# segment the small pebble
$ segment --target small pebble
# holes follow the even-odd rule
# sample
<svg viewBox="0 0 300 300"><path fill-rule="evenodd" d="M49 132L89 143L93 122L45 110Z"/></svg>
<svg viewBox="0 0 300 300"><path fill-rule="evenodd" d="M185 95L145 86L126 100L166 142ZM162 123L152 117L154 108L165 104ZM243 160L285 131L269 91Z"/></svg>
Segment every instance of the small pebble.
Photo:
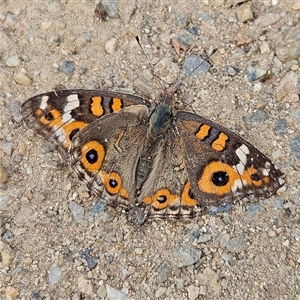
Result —
<svg viewBox="0 0 300 300"><path fill-rule="evenodd" d="M221 290L221 286L219 280L220 280L218 274L213 270L209 267L206 267L203 271L203 272L198 274L198 279L201 284L202 285L206 286L207 289L213 293L216 293L220 291Z"/></svg>
<svg viewBox="0 0 300 300"><path fill-rule="evenodd" d="M262 87L262 83L260 82L258 82L254 84L253 88L253 92L257 93L257 92L261 91Z"/></svg>
<svg viewBox="0 0 300 300"><path fill-rule="evenodd" d="M9 49L11 49L14 44L13 40L10 37L4 29L0 30L0 52L3 52Z"/></svg>
<svg viewBox="0 0 300 300"><path fill-rule="evenodd" d="M292 5L292 10L297 11L295 10L300 10L300 1L296 2Z"/></svg>
<svg viewBox="0 0 300 300"><path fill-rule="evenodd" d="M0 166L0 183L5 183L7 180L7 174L5 169L3 168L5 167Z"/></svg>
<svg viewBox="0 0 300 300"><path fill-rule="evenodd" d="M229 240L226 246L226 248L229 252L238 253L242 252L243 251L247 248L247 240L245 236L244 235L240 235L238 236L233 238Z"/></svg>
<svg viewBox="0 0 300 300"><path fill-rule="evenodd" d="M264 27L272 25L279 21L281 18L280 14L276 13L267 13L263 15L258 17L254 22L258 27Z"/></svg>
<svg viewBox="0 0 300 300"><path fill-rule="evenodd" d="M164 295L167 289L164 287L160 287L156 290L155 294L155 298L158 298Z"/></svg>
<svg viewBox="0 0 300 300"><path fill-rule="evenodd" d="M284 245L282 246L289 246L290 243L289 240L285 240L282 244Z"/></svg>
<svg viewBox="0 0 300 300"><path fill-rule="evenodd" d="M5 211L8 209L9 200L8 195L5 194L1 194L0 197L0 210Z"/></svg>
<svg viewBox="0 0 300 300"><path fill-rule="evenodd" d="M291 140L290 144L290 148L291 152L295 155L298 160L300 160L300 135L299 133L296 137Z"/></svg>
<svg viewBox="0 0 300 300"><path fill-rule="evenodd" d="M90 296L94 295L93 294L93 285L91 281L86 279L85 279L84 275L83 275L79 277L77 281L78 287L78 291L79 289L80 293Z"/></svg>
<svg viewBox="0 0 300 300"><path fill-rule="evenodd" d="M110 39L110 40L106 42L105 48L107 53L109 54L113 54L116 50L117 46L117 39L115 38L114 38Z"/></svg>
<svg viewBox="0 0 300 300"><path fill-rule="evenodd" d="M275 124L274 129L275 134L281 136L285 134L288 126L287 120L283 119L278 119L280 120L277 120Z"/></svg>
<svg viewBox="0 0 300 300"><path fill-rule="evenodd" d="M58 70L68 75L72 75L75 71L75 63L72 61L65 61L62 65L58 67Z"/></svg>
<svg viewBox="0 0 300 300"><path fill-rule="evenodd" d="M107 211L107 202L103 200L98 200L93 206L91 209L91 214L94 218L95 217L99 214L105 211L106 209Z"/></svg>
<svg viewBox="0 0 300 300"><path fill-rule="evenodd" d="M1 146L1 150L7 155L11 157L13 152L14 148L15 147L13 142L3 142Z"/></svg>
<svg viewBox="0 0 300 300"><path fill-rule="evenodd" d="M98 288L97 293L97 295L102 299L106 299L107 295L106 289L104 285L102 285Z"/></svg>
<svg viewBox="0 0 300 300"><path fill-rule="evenodd" d="M171 256L174 257L172 263L179 268L195 264L201 257L202 255L202 251L196 248L187 246L181 246L183 247L174 248L171 252Z"/></svg>
<svg viewBox="0 0 300 300"><path fill-rule="evenodd" d="M190 46L194 44L195 40L194 36L186 34L182 34L184 35L179 35L178 37L178 41L185 46Z"/></svg>
<svg viewBox="0 0 300 300"><path fill-rule="evenodd" d="M245 71L245 78L250 82L252 82L256 80L257 78L256 74L256 70L252 67L248 67Z"/></svg>
<svg viewBox="0 0 300 300"><path fill-rule="evenodd" d="M21 65L21 59L18 57L20 56L14 55L10 56L6 61L6 65L10 67L17 67Z"/></svg>
<svg viewBox="0 0 300 300"><path fill-rule="evenodd" d="M97 260L92 257L87 250L83 250L79 252L82 257L86 262L89 269L94 269L97 265Z"/></svg>
<svg viewBox="0 0 300 300"><path fill-rule="evenodd" d="M30 86L32 84L32 80L23 72L22 71L20 72L16 75L13 77L15 78L13 78L16 83L26 86Z"/></svg>
<svg viewBox="0 0 300 300"><path fill-rule="evenodd" d="M231 66L229 66L227 70L228 75L233 77L234 76L238 73L237 72L236 68L235 68Z"/></svg>
<svg viewBox="0 0 300 300"><path fill-rule="evenodd" d="M242 119L245 121L246 125L250 126L251 129L252 123L262 123L268 119L268 114L262 110L259 109L254 112L249 114Z"/></svg>
<svg viewBox="0 0 300 300"><path fill-rule="evenodd" d="M31 295L31 299L29 300L44 300L44 296L43 298L39 293L34 292L36 293L32 293Z"/></svg>
<svg viewBox="0 0 300 300"><path fill-rule="evenodd" d="M49 4L47 8L48 12L53 13L57 13L61 11L61 6L59 2L53 2Z"/></svg>
<svg viewBox="0 0 300 300"><path fill-rule="evenodd" d="M5 290L6 300L12 300L17 299L18 295L19 295L19 291L15 288L10 286L8 287L6 287Z"/></svg>
<svg viewBox="0 0 300 300"><path fill-rule="evenodd" d="M21 111L21 104L20 102L16 100L13 100L9 102L8 105L9 110L15 122L16 121L18 123L22 123L20 122L24 119L23 118Z"/></svg>
<svg viewBox="0 0 300 300"><path fill-rule="evenodd" d="M165 57L166 58L162 58L155 66L154 69L154 73L162 80L168 84L174 84L177 80L178 79L180 70L178 64L172 62L169 58Z"/></svg>
<svg viewBox="0 0 300 300"><path fill-rule="evenodd" d="M134 250L137 255L141 255L143 253L143 249L141 248L135 248Z"/></svg>
<svg viewBox="0 0 300 300"><path fill-rule="evenodd" d="M189 22L189 15L187 13L183 12L179 12L176 19L176 25L183 28L187 26Z"/></svg>
<svg viewBox="0 0 300 300"><path fill-rule="evenodd" d="M0 240L0 255L1 259L0 264L0 268L2 268L10 266L13 261L15 255L13 249L6 243Z"/></svg>
<svg viewBox="0 0 300 300"><path fill-rule="evenodd" d="M189 25L186 29L189 33L195 36L199 36L199 30L196 26L192 25Z"/></svg>
<svg viewBox="0 0 300 300"><path fill-rule="evenodd" d="M7 14L6 19L6 23L11 27L15 27L17 24L18 23L18 19L16 15L11 14Z"/></svg>
<svg viewBox="0 0 300 300"><path fill-rule="evenodd" d="M193 300L194 300L199 296L200 292L200 288L196 286L192 285L191 285L187 287L188 297L188 299Z"/></svg>
<svg viewBox="0 0 300 300"><path fill-rule="evenodd" d="M84 215L84 208L75 202L73 201L71 201L68 206L72 214L74 220L78 223L82 222Z"/></svg>
<svg viewBox="0 0 300 300"><path fill-rule="evenodd" d="M275 52L279 60L285 62L289 60L298 59L300 58L300 30L294 29L296 30L290 30L288 35L283 40L279 41L275 49Z"/></svg>
<svg viewBox="0 0 300 300"><path fill-rule="evenodd" d="M116 0L102 0L101 3L104 10L110 18L117 18L119 17L118 12L118 1Z"/></svg>
<svg viewBox="0 0 300 300"><path fill-rule="evenodd" d="M232 260L232 256L225 252L224 251L221 255L221 257L224 261L229 262Z"/></svg>
<svg viewBox="0 0 300 300"><path fill-rule="evenodd" d="M197 240L197 243L205 243L213 238L212 237L210 234L209 234L205 234L201 235Z"/></svg>
<svg viewBox="0 0 300 300"><path fill-rule="evenodd" d="M268 43L267 42L263 42L262 45L261 43L259 47L260 51L260 52L262 55L270 53L270 47Z"/></svg>
<svg viewBox="0 0 300 300"><path fill-rule="evenodd" d="M293 195L291 199L291 202L296 206L300 206L300 193Z"/></svg>
<svg viewBox="0 0 300 300"><path fill-rule="evenodd" d="M268 236L271 237L272 237L276 236L276 232L273 230L269 230L268 232Z"/></svg>
<svg viewBox="0 0 300 300"><path fill-rule="evenodd" d="M104 286L106 286L107 298L109 300L119 300L128 299L128 296L122 292L114 288L107 284Z"/></svg>
<svg viewBox="0 0 300 300"><path fill-rule="evenodd" d="M277 99L278 101L289 102L286 100L291 99L286 96L296 95L295 96L295 102L299 100L298 91L298 77L296 73L292 71L288 71L281 80L277 88Z"/></svg>
<svg viewBox="0 0 300 300"><path fill-rule="evenodd" d="M53 264L51 268L49 273L49 277L48 277L51 284L53 285L59 282L61 278L62 274L62 271L60 267L56 264Z"/></svg>
<svg viewBox="0 0 300 300"><path fill-rule="evenodd" d="M185 74L185 75L189 75L192 72L191 76L195 77L201 74L206 74L209 70L211 66L208 62L197 56L193 55L186 55L186 56L183 63L182 68Z"/></svg>
<svg viewBox="0 0 300 300"><path fill-rule="evenodd" d="M248 21L253 19L253 14L251 9L251 5L249 3L245 3L237 7L236 11L236 15L239 22L244 23Z"/></svg>
<svg viewBox="0 0 300 300"><path fill-rule="evenodd" d="M135 0L127 0L125 1L120 1L118 2L118 6L121 17L122 20L124 24L129 24L132 17L135 13L137 8L137 1Z"/></svg>
<svg viewBox="0 0 300 300"><path fill-rule="evenodd" d="M162 283L170 277L172 276L172 266L170 262L169 261L165 261L158 267L157 272L157 280L156 280L158 284L160 284Z"/></svg>

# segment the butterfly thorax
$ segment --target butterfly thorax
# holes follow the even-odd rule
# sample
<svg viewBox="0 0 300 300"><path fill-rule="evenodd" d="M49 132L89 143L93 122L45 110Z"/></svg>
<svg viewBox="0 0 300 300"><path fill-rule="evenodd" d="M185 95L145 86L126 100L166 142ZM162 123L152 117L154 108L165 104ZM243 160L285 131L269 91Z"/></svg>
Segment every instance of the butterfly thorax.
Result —
<svg viewBox="0 0 300 300"><path fill-rule="evenodd" d="M170 127L172 123L173 117L171 109L169 105L162 103L164 104L159 104L154 110L151 115L149 119L148 132L148 138L153 139L157 139L163 136Z"/></svg>

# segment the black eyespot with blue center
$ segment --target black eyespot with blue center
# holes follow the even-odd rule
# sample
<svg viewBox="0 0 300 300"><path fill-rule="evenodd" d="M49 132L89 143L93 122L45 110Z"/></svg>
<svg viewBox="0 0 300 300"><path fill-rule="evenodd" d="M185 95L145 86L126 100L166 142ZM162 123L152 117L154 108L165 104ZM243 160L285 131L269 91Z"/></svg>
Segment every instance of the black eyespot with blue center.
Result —
<svg viewBox="0 0 300 300"><path fill-rule="evenodd" d="M45 114L44 117L47 121L53 121L54 119L54 117L52 113L50 112L49 112Z"/></svg>
<svg viewBox="0 0 300 300"><path fill-rule="evenodd" d="M110 178L112 179L109 179L109 184L111 188L116 188L118 186L118 182L114 179Z"/></svg>
<svg viewBox="0 0 300 300"><path fill-rule="evenodd" d="M251 176L251 180L256 181L256 182L262 179L260 177L257 173L253 173L255 174L251 174L250 178Z"/></svg>
<svg viewBox="0 0 300 300"><path fill-rule="evenodd" d="M89 163L92 164L96 163L98 160L98 154L96 150L94 149L89 150L86 154L86 158Z"/></svg>
<svg viewBox="0 0 300 300"><path fill-rule="evenodd" d="M161 195L157 197L157 201L161 204L166 202L167 200L167 196L163 195Z"/></svg>
<svg viewBox="0 0 300 300"><path fill-rule="evenodd" d="M219 171L214 173L213 172L211 179L214 185L219 187L224 186L229 182L229 175L224 171Z"/></svg>

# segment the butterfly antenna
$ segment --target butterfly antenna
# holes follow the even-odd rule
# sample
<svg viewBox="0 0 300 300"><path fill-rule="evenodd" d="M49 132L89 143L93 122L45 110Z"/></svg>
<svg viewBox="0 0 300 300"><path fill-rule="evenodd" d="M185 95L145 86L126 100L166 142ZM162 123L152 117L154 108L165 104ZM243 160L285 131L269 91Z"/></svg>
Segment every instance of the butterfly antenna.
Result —
<svg viewBox="0 0 300 300"><path fill-rule="evenodd" d="M180 80L178 82L171 86L172 91L176 91L179 85L189 77L197 70L201 67L201 65L208 61L218 50L219 49L214 48L208 57L200 63L197 67L192 70Z"/></svg>
<svg viewBox="0 0 300 300"><path fill-rule="evenodd" d="M138 36L135 36L135 38L142 52L146 58L147 61L151 69L153 75L158 79L159 83L163 89L163 86L160 78L156 75L154 71L153 66L144 50L140 42L140 40Z"/></svg>

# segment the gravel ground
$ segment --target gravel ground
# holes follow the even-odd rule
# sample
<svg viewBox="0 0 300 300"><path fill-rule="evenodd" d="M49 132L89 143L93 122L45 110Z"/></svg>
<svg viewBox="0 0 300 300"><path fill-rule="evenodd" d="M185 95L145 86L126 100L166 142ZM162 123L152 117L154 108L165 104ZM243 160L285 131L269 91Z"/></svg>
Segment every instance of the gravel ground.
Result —
<svg viewBox="0 0 300 300"><path fill-rule="evenodd" d="M257 1L228 0L176 1L105 0L100 7L94 0L26 1L0 0L1 113L0 212L1 237L0 246L0 299L228 299L300 299L300 112L299 89L300 59L300 2L275 0ZM169 83L174 83L187 69L192 68L192 58L205 58L215 47L219 51L209 59L211 66L210 71L188 77L181 85L178 105L222 124L243 136L271 158L286 175L287 184L280 194L267 199L254 199L248 202L238 202L228 211L188 221L155 220L138 227L129 224L123 211L106 206L102 200L89 196L86 189L47 142L25 127L21 119L20 106L25 100L37 94L59 88L90 88L111 89L139 94L154 100L161 91L161 82L153 73ZM171 41L172 37L189 48L188 55L177 55ZM135 38L136 34L140 37L141 43L154 69L152 71Z"/></svg>

